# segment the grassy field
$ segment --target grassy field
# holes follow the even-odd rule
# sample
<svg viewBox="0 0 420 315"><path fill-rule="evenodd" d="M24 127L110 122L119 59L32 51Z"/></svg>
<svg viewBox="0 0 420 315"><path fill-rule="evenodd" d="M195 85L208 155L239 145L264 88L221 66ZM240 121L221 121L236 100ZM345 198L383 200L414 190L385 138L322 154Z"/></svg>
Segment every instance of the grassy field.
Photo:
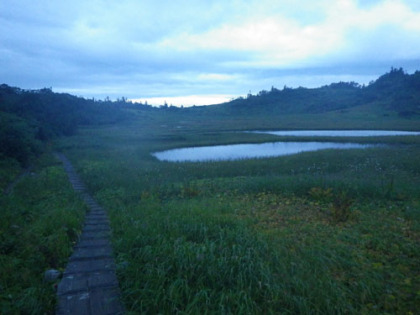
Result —
<svg viewBox="0 0 420 315"><path fill-rule="evenodd" d="M329 150L276 158L204 163L178 163L160 162L151 156L151 152L178 147L227 143L259 142L281 140L273 136L228 132L239 124L222 122L212 130L210 122L200 124L200 119L180 121L175 118L142 114L125 125L83 129L78 135L61 141L58 148L67 154L93 194L110 213L120 286L128 313L178 313L182 314L211 313L360 314L414 314L420 305L419 253L420 141L417 137L358 139L351 141L380 142L389 145L363 150Z"/></svg>
<svg viewBox="0 0 420 315"><path fill-rule="evenodd" d="M60 163L50 154L44 154L35 164L31 173L21 179L14 187L9 195L0 194L1 219L0 224L0 314L53 314L55 309L55 302L56 298L55 287L57 283L49 283L44 281L44 272L50 269L57 269L63 271L73 247L80 233L86 207L74 192ZM15 168L3 169L5 174L7 169L17 175L19 168L15 164Z"/></svg>

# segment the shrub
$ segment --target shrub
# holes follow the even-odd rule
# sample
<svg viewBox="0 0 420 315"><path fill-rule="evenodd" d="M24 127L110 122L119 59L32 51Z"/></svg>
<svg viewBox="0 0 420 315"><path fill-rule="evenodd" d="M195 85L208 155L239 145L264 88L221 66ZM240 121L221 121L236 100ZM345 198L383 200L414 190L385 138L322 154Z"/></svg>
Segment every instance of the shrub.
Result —
<svg viewBox="0 0 420 315"><path fill-rule="evenodd" d="M342 191L334 197L331 207L331 212L333 221L336 222L344 222L348 220L351 214L351 207L353 203L353 200L348 196L346 192Z"/></svg>

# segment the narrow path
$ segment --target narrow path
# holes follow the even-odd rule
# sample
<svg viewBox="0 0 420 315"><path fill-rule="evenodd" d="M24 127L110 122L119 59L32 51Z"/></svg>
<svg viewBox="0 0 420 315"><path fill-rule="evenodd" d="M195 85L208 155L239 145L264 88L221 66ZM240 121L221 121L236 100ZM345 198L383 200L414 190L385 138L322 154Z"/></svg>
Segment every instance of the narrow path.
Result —
<svg viewBox="0 0 420 315"><path fill-rule="evenodd" d="M119 298L120 294L117 278L115 272L115 264L112 253L112 248L110 242L110 231L109 222L105 210L90 196L81 180L74 170L70 162L63 154L57 153L56 156L61 160L68 175L70 181L75 191L79 192L90 209L85 218L85 224L80 238L78 243L75 247L57 290L58 300L57 315L68 314L123 314L123 308Z"/></svg>

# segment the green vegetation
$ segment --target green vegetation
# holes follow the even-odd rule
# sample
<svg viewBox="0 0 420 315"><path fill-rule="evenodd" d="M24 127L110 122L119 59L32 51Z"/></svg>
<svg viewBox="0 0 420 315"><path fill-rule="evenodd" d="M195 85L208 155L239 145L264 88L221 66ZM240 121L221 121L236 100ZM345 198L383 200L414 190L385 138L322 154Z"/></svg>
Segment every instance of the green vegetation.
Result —
<svg viewBox="0 0 420 315"><path fill-rule="evenodd" d="M416 266L420 263L419 248L420 146L418 137L402 137L353 140L381 142L390 145L362 150L329 150L269 159L197 163L170 163L156 161L149 152L176 147L252 141L267 141L268 136L212 131L206 125L185 131L170 124L155 124L158 117L139 115L138 121L115 128L85 128L76 136L61 142L61 149L67 153L97 199L109 210L120 282L126 307L131 313L198 313L354 313L414 313L418 305L420 284Z"/></svg>
<svg viewBox="0 0 420 315"><path fill-rule="evenodd" d="M75 195L64 171L54 158L46 155L41 157L34 168L34 173L23 178L14 188L11 195L0 195L1 218L0 223L0 314L40 314L53 313L55 306L55 283L48 283L43 280L45 270L53 269L63 270L80 233L85 207L79 198Z"/></svg>
<svg viewBox="0 0 420 315"><path fill-rule="evenodd" d="M31 90L23 90L3 84L0 87L0 158L5 157L17 160L22 166L26 166L44 150L47 143L58 136L68 136L74 134L77 130L78 126L83 125L108 124L123 120L127 117L121 109L127 104L125 100L116 102L106 102L82 99L68 94L53 93L51 89Z"/></svg>
<svg viewBox="0 0 420 315"><path fill-rule="evenodd" d="M90 101L53 93L48 89L36 93L3 86L0 99L1 117L7 127L0 126L0 141L9 145L0 155L0 184L3 189L28 165L34 163L34 175L23 176L10 195L1 195L0 246L0 313L48 313L54 309L54 291L51 284L42 283L42 273L49 268L63 268L80 230L84 206L72 191L61 166L48 153L50 146L62 151L70 158L94 197L109 211L117 270L127 313L225 313L384 314L414 314L420 303L420 249L418 244L420 228L420 138L415 136L348 139L344 141L387 144L363 150L327 150L275 158L201 163L179 163L159 162L149 153L172 148L218 144L288 141L292 138L236 132L253 129L387 129L420 130L418 107L419 71L412 75L394 69L366 87L342 83L318 89L276 89L222 105L179 109L171 107L153 108L143 105ZM57 115L75 129L68 133L53 126L48 113L62 97L69 99L66 112ZM30 111L20 97L26 93L39 100L38 111ZM93 118L96 110L104 115ZM293 141L304 141L308 138L293 138Z"/></svg>
<svg viewBox="0 0 420 315"><path fill-rule="evenodd" d="M419 102L420 94L418 87L420 86L420 71L410 75L404 73L403 69L396 69L392 68L390 72L385 74L367 86L361 86L354 82L347 83L345 82L334 83L320 88L310 89L300 87L295 89L284 87L282 91L273 87L270 91L260 91L257 96L249 94L246 99L239 98L227 104L230 109L235 111L268 112L280 114L305 113L324 113L334 111L344 111L359 106L369 104L379 104L386 110L396 112L399 116L408 117L420 114ZM218 107L226 107L226 105L221 105Z"/></svg>

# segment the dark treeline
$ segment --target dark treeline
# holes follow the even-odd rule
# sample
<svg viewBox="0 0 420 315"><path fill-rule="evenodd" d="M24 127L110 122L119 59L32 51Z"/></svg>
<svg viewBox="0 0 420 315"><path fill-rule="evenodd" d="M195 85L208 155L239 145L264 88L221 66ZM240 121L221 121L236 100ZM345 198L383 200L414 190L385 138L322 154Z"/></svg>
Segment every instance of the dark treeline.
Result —
<svg viewBox="0 0 420 315"><path fill-rule="evenodd" d="M66 136L74 134L80 125L115 123L128 117L122 107L131 105L124 98L115 102L90 100L68 94L54 93L51 89L25 90L3 84L0 87L0 157L12 158L18 161L23 166L27 164L31 158L42 152L45 143L58 136Z"/></svg>
<svg viewBox="0 0 420 315"><path fill-rule="evenodd" d="M366 86L360 85L354 82L344 82L334 83L323 87L310 89L301 87L293 89L285 86L282 90L272 87L270 91L263 90L256 95L249 94L246 98L241 97L219 106L229 108L231 112L239 111L248 113L254 111L286 114L293 113L320 113L337 110L342 110L356 106L372 103L376 103L385 106L387 110L396 111L400 116L408 117L420 114L420 72L418 71L411 75L405 73L402 68L398 69L391 68L391 71L383 75Z"/></svg>

